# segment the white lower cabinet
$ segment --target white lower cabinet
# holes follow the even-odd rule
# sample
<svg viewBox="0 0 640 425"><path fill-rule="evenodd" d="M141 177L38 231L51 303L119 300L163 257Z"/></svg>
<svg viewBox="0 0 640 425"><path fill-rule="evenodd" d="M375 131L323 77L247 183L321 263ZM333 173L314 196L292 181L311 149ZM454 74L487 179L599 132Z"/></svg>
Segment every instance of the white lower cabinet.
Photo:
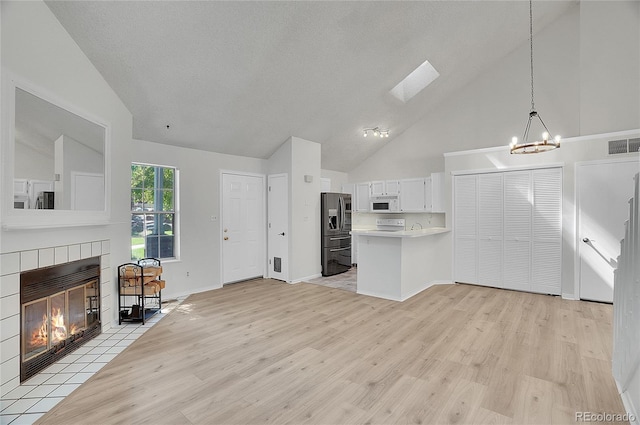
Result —
<svg viewBox="0 0 640 425"><path fill-rule="evenodd" d="M562 167L454 176L454 281L524 291L555 294L561 293L562 205Z"/></svg>

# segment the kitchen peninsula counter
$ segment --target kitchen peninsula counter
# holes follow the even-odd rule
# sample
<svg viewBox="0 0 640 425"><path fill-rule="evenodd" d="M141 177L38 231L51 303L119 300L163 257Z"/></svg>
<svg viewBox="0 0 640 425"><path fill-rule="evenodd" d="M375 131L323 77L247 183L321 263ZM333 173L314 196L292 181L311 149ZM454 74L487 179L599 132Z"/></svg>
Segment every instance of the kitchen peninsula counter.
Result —
<svg viewBox="0 0 640 425"><path fill-rule="evenodd" d="M443 248L443 241L450 230L445 228L425 228L427 229L398 231L364 230L352 230L351 234L355 236L358 247L357 293L397 301L403 301L435 284L442 283L451 283L447 278L443 279L441 268L442 263L439 258ZM445 277L450 273L444 273Z"/></svg>

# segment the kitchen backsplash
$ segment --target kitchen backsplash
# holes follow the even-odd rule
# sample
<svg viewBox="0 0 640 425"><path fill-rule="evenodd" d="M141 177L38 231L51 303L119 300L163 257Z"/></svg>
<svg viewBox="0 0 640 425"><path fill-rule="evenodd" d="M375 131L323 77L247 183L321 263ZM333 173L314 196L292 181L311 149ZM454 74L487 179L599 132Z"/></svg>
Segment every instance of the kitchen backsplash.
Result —
<svg viewBox="0 0 640 425"><path fill-rule="evenodd" d="M405 218L406 230L411 230L412 226L414 230L422 228L442 227L446 227L445 214L443 213L352 213L352 229L376 229L376 219L383 218L392 218L396 219L401 218Z"/></svg>

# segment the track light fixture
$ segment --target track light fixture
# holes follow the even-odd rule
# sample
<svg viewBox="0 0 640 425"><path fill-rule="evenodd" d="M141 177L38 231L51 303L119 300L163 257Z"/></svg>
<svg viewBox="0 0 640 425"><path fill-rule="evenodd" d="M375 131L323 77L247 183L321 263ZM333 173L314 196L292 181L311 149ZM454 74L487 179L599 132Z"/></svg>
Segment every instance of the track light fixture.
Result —
<svg viewBox="0 0 640 425"><path fill-rule="evenodd" d="M363 129L363 137L367 137L370 131L375 137L388 138L389 136L389 129L382 129L378 127L373 127L375 128L367 128Z"/></svg>

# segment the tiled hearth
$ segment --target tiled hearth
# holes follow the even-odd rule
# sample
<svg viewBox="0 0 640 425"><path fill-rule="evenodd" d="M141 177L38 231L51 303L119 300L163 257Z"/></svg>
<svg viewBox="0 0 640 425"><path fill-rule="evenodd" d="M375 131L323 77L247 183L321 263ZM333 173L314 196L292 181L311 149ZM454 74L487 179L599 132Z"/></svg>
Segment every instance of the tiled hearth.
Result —
<svg viewBox="0 0 640 425"><path fill-rule="evenodd" d="M110 256L110 243L107 239L83 243L0 254L0 360L0 396L4 396L20 386L20 274L23 272L93 257L100 257L101 314L102 328L103 332L110 328L113 314L112 307L112 294Z"/></svg>
<svg viewBox="0 0 640 425"><path fill-rule="evenodd" d="M138 324L124 324L120 327L116 324L85 344L75 351L7 393L0 398L0 425L10 424L15 425L31 424L47 412L97 372L180 303L181 300L164 304L161 313L150 318L144 325Z"/></svg>

